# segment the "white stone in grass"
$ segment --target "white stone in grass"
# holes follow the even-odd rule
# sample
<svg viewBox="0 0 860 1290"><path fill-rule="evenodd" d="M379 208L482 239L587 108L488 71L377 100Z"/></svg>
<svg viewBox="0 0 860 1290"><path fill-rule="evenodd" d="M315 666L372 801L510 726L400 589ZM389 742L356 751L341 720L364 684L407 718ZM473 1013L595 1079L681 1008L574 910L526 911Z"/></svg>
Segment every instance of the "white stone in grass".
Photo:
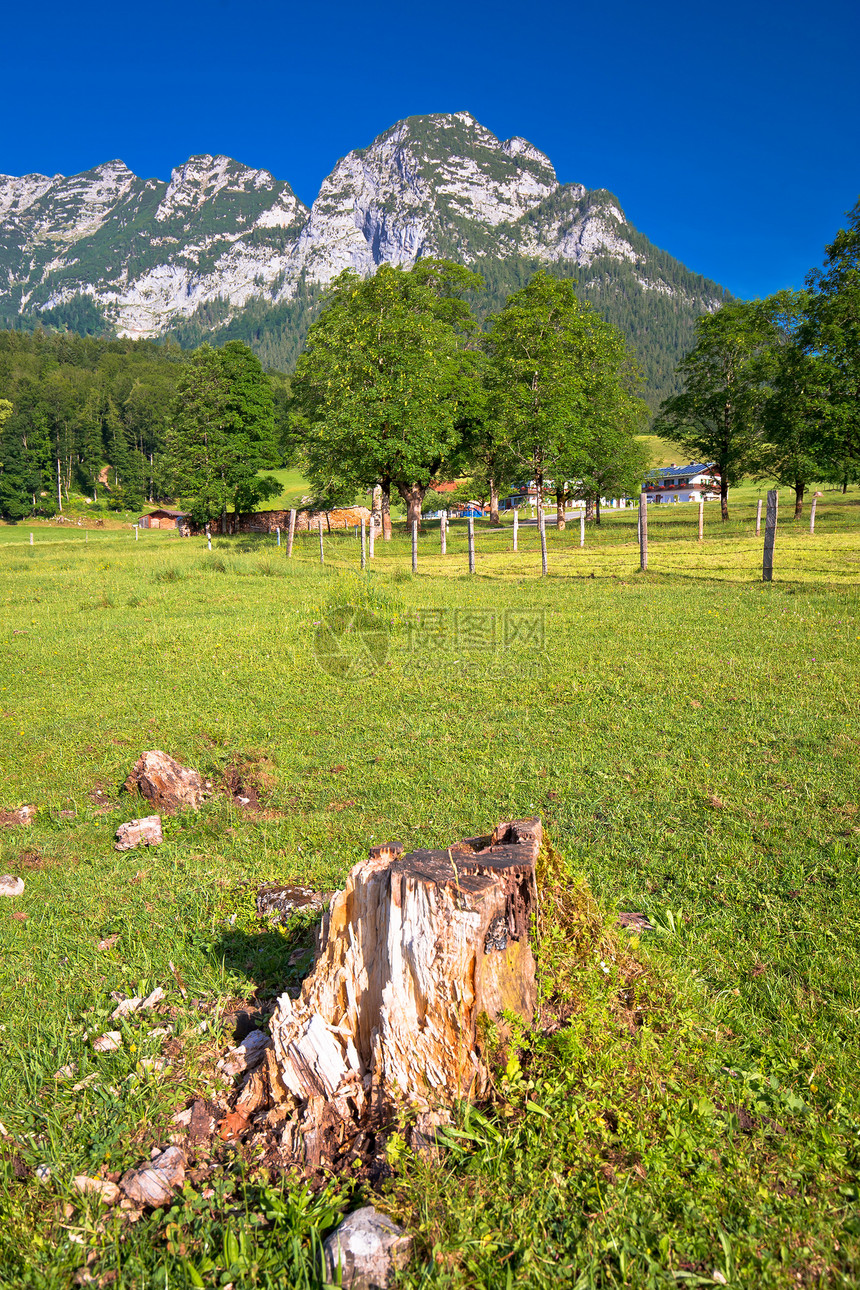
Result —
<svg viewBox="0 0 860 1290"><path fill-rule="evenodd" d="M46 1184L50 1181L52 1174L52 1170L50 1164L42 1163L35 1167L35 1175L38 1180L39 1181Z"/></svg>
<svg viewBox="0 0 860 1290"><path fill-rule="evenodd" d="M119 851L133 849L141 845L151 846L160 844L163 840L161 818L157 815L152 815L121 824L117 830L116 837L115 849Z"/></svg>
<svg viewBox="0 0 860 1290"><path fill-rule="evenodd" d="M25 884L23 879L17 876L7 874L0 877L0 895L11 897L16 897L22 895L25 888Z"/></svg>
<svg viewBox="0 0 860 1290"><path fill-rule="evenodd" d="M349 1215L323 1244L327 1275L330 1281L355 1290L384 1290L394 1284L395 1272L406 1264L411 1252L412 1238L389 1218L371 1206L366 1206ZM342 1283L337 1279L340 1272Z"/></svg>
<svg viewBox="0 0 860 1290"><path fill-rule="evenodd" d="M120 1191L117 1184L104 1179L82 1175L74 1177L73 1186L80 1192L86 1195L93 1195L108 1205L115 1205L120 1197Z"/></svg>
<svg viewBox="0 0 860 1290"><path fill-rule="evenodd" d="M149 1165L127 1171L120 1182L120 1187L128 1199L136 1204L156 1208L169 1203L173 1196L174 1189L181 1186L185 1176L186 1156L180 1148L171 1146L156 1156Z"/></svg>
<svg viewBox="0 0 860 1290"><path fill-rule="evenodd" d="M164 999L165 995L163 988L157 986L145 999L137 996L120 1000L119 1004L111 1015L111 1019L117 1020L140 1011L145 1011L153 1007Z"/></svg>
<svg viewBox="0 0 860 1290"><path fill-rule="evenodd" d="M93 1047L96 1052L110 1052L118 1050L122 1045L122 1037L121 1032L115 1031L109 1031L97 1038L93 1043Z"/></svg>

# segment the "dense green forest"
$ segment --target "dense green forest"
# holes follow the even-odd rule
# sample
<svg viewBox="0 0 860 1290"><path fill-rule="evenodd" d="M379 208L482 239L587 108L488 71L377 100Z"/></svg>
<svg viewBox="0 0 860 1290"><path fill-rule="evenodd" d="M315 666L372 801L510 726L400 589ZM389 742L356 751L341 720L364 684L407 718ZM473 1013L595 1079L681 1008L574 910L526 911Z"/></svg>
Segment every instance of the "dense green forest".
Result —
<svg viewBox="0 0 860 1290"><path fill-rule="evenodd" d="M63 510L74 492L85 493L95 505L117 510L136 509L165 495L162 461L180 379L190 357L175 341L143 341L78 336L74 332L0 331L0 397L12 404L11 414L0 427L0 513L12 520L33 513L50 516ZM288 382L277 374L269 375L278 418L283 418Z"/></svg>

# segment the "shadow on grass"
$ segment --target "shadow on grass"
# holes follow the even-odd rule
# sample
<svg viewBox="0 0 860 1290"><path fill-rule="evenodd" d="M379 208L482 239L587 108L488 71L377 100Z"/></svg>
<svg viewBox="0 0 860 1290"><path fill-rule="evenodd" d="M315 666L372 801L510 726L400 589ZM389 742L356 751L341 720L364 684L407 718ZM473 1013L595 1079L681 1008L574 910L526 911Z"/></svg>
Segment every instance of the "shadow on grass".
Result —
<svg viewBox="0 0 860 1290"><path fill-rule="evenodd" d="M259 932L228 927L212 947L212 953L231 975L239 979L237 983L243 993L254 994L261 1000L277 997L286 990L296 990L310 970L320 916L314 918L294 916L286 926L271 926L261 920Z"/></svg>

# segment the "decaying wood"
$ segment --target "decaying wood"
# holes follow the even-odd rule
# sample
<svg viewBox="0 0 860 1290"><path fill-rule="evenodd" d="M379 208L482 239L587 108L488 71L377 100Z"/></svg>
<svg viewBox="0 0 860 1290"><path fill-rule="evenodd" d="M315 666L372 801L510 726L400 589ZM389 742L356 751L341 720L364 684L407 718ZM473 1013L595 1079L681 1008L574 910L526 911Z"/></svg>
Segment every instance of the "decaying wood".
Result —
<svg viewBox="0 0 860 1290"><path fill-rule="evenodd" d="M377 1107L406 1104L429 1114L463 1096L479 1096L488 1087L489 1073L481 1052L478 1022L482 1014L495 1021L508 1009L531 1021L536 1001L535 966L529 941L529 924L536 897L535 869L542 833L539 820L500 823L491 837L468 839L447 850L421 850L404 855L398 843L377 847L351 871L345 889L335 894L322 923L318 959L297 1000L282 994L272 1022L273 1054L282 1087L301 1110L300 1134L309 1160L330 1128L328 1119L360 1118L368 1100Z"/></svg>

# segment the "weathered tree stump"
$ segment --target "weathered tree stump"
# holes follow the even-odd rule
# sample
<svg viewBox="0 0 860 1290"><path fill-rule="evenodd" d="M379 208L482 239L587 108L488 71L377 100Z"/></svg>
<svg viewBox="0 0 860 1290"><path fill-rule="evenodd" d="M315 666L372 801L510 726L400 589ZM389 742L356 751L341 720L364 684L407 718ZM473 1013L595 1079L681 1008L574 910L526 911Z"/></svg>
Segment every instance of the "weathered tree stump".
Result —
<svg viewBox="0 0 860 1290"><path fill-rule="evenodd" d="M404 853L398 843L372 848L369 859L353 867L344 890L335 894L322 923L318 958L296 1001L282 994L272 1023L273 1053L281 1099L294 1101L306 1113L301 1132L306 1138L335 1114L345 1119L360 1117L367 1103L379 1107L405 1105L431 1113L461 1097L480 1096L489 1084L489 1073L482 1054L478 1021L482 1014L495 1021L508 1009L531 1021L536 1001L535 965L529 940L530 917L536 901L535 867L543 833L539 820L500 823L491 837L469 839L445 850Z"/></svg>

